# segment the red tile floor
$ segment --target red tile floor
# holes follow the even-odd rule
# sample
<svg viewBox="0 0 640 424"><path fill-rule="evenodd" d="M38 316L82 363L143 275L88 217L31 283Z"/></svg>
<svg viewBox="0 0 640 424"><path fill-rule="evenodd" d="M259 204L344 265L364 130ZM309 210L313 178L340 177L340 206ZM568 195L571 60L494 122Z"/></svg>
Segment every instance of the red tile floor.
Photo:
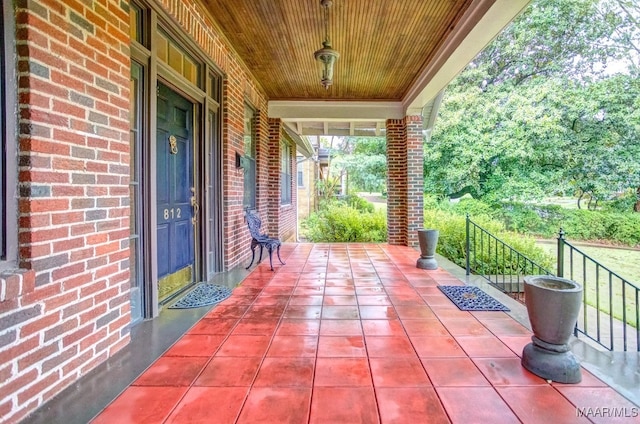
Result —
<svg viewBox="0 0 640 424"><path fill-rule="evenodd" d="M601 408L618 411L618 422L640 422L640 418L629 418L638 408L584 369L582 383L575 385L551 384L525 370L519 362L522 349L530 340L530 332L503 312L462 312L437 289L438 284L463 284L444 270L428 271L416 269L417 251L403 246L348 244L289 244L282 247L287 264L271 272L266 263L259 265L234 291L232 296L211 310L95 419L94 423L356 423L537 423L617 422ZM579 413L589 412L589 420Z"/></svg>

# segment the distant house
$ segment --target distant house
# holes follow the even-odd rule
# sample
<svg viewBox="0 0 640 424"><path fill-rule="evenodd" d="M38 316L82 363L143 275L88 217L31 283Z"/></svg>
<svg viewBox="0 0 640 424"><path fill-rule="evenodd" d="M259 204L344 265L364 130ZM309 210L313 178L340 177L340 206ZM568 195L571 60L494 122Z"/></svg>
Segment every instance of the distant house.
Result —
<svg viewBox="0 0 640 424"><path fill-rule="evenodd" d="M319 168L317 160L313 157L305 157L301 155L297 155L297 177L298 221L305 219L316 209L316 202L315 183L319 173Z"/></svg>

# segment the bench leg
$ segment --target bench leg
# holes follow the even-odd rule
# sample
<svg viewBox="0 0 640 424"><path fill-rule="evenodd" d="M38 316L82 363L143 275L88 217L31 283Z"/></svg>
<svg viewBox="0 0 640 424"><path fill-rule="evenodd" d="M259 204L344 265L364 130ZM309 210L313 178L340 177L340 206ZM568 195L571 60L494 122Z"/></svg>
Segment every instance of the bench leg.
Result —
<svg viewBox="0 0 640 424"><path fill-rule="evenodd" d="M277 248L277 253L278 259L282 265L285 265L285 262L283 262L280 256L280 245L278 245Z"/></svg>
<svg viewBox="0 0 640 424"><path fill-rule="evenodd" d="M260 243L260 254L258 262L258 264L261 263L263 252L263 245L264 244Z"/></svg>
<svg viewBox="0 0 640 424"><path fill-rule="evenodd" d="M253 245L251 246L252 254L252 258L250 263L248 267L246 267L247 270L251 267L254 261L255 257L255 247L257 247Z"/></svg>
<svg viewBox="0 0 640 424"><path fill-rule="evenodd" d="M271 246L268 246L267 249L269 254L269 258L271 271L274 271L272 260L272 256L273 250Z"/></svg>

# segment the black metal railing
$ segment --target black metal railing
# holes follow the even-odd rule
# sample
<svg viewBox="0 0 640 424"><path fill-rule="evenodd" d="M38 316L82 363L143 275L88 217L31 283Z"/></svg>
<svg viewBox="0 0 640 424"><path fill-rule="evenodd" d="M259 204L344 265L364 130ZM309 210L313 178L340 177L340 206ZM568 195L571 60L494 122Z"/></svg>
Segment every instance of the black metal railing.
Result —
<svg viewBox="0 0 640 424"><path fill-rule="evenodd" d="M636 285L603 265L578 248L566 241L564 232L561 228L558 239L558 248L557 275L576 281L583 286L583 302L581 314L577 323L576 330L611 351L640 351L640 308L639 304L640 290Z"/></svg>
<svg viewBox="0 0 640 424"><path fill-rule="evenodd" d="M640 351L640 308L639 304L640 288L603 265L579 249L567 242L562 228L559 234L557 246L557 276L571 279L583 285L584 292L582 309L576 326L575 335L582 334L609 350ZM466 267L467 275L474 274L484 277L492 286L525 304L523 277L527 275L553 275L552 271L537 263L493 235L466 216Z"/></svg>
<svg viewBox="0 0 640 424"><path fill-rule="evenodd" d="M473 273L483 277L493 286L524 304L524 282L523 277L527 275L552 275L553 273L496 237L476 223L467 215L466 224L466 271L468 276Z"/></svg>

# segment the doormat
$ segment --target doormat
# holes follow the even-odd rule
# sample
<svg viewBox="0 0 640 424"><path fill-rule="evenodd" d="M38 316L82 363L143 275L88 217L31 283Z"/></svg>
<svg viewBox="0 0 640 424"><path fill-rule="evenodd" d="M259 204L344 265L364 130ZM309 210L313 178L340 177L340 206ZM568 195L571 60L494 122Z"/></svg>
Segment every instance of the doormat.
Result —
<svg viewBox="0 0 640 424"><path fill-rule="evenodd" d="M510 311L507 307L492 297L487 294L479 288L474 286L437 286L460 310L469 311Z"/></svg>
<svg viewBox="0 0 640 424"><path fill-rule="evenodd" d="M228 287L207 283L201 283L175 303L168 308L173 309L181 309L194 308L216 304L230 297L232 290Z"/></svg>

